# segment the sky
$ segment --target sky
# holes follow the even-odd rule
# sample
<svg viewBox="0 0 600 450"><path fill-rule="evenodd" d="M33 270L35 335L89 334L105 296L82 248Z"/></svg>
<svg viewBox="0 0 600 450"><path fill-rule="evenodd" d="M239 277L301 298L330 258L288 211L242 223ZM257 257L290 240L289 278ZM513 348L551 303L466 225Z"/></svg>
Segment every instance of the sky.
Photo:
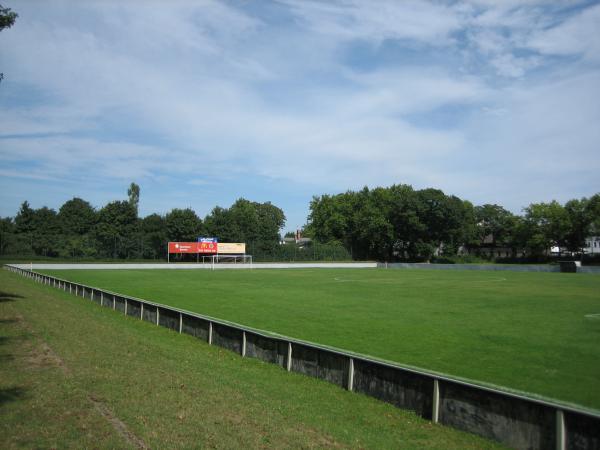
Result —
<svg viewBox="0 0 600 450"><path fill-rule="evenodd" d="M202 218L216 205L227 207L240 197L259 202L270 201L284 210L289 231L305 225L312 196L407 183L418 189L433 187L476 204L497 203L518 214L530 203L586 197L600 191L600 3L587 1L485 0L461 1L332 0L226 1L1 1L20 15L12 28L0 31L0 152L0 216L14 216L25 199L35 208L46 206L56 209L73 197L83 198L98 208L113 200L125 200L130 182L140 185L140 216L190 207Z"/></svg>

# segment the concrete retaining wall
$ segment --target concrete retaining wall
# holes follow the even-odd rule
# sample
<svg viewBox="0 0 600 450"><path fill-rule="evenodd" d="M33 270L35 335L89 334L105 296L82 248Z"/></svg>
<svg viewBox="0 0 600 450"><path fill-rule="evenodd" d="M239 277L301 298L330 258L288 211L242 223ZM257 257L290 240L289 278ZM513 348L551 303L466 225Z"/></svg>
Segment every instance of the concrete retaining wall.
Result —
<svg viewBox="0 0 600 450"><path fill-rule="evenodd" d="M182 333L190 334L208 343L232 350L244 357L251 357L276 364L287 370L319 378L347 389L380 399L401 408L408 409L427 419L498 441L511 447L533 449L600 449L600 412L530 397L525 395L465 382L442 375L376 360L372 358L281 336L273 336L265 332L160 304L75 283L12 266L4 267L45 285L55 287L142 320Z"/></svg>

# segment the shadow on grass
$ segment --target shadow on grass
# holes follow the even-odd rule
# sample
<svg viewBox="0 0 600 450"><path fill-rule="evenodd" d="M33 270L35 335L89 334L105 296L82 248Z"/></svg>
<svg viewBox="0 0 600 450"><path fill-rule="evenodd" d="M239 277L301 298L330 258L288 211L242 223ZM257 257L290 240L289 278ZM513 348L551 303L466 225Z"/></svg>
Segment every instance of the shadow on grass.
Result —
<svg viewBox="0 0 600 450"><path fill-rule="evenodd" d="M7 324L11 324L16 323L20 321L20 319L14 318L9 318L7 319L0 319L0 325Z"/></svg>
<svg viewBox="0 0 600 450"><path fill-rule="evenodd" d="M0 354L0 363L4 364L12 361L15 360L15 356L14 356L11 354Z"/></svg>
<svg viewBox="0 0 600 450"><path fill-rule="evenodd" d="M0 302L4 302L13 301L20 298L24 298L24 297L18 294L11 293L2 291L0 291Z"/></svg>
<svg viewBox="0 0 600 450"><path fill-rule="evenodd" d="M26 396L26 389L19 387L13 387L9 388L0 388L0 407L7 403L16 401L22 399Z"/></svg>

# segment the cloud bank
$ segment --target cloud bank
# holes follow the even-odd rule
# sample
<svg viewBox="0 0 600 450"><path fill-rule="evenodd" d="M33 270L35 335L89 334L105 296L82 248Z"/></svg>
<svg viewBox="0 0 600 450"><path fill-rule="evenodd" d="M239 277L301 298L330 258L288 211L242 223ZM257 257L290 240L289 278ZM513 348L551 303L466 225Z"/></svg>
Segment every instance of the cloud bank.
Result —
<svg viewBox="0 0 600 450"><path fill-rule="evenodd" d="M227 205L240 196L260 201L272 200L286 211L290 228L303 224L311 195L395 183L438 187L476 203L497 202L517 211L531 202L586 196L600 190L597 178L600 164L597 153L600 94L600 4L567 2L497 2L285 1L244 4L212 1L190 2L37 2L9 5L20 14L14 27L0 33L0 53L5 80L0 85L0 159L2 215L14 215L21 200L56 207L75 194L101 204L123 195L130 180L142 185L142 213L191 206L203 215L217 204Z"/></svg>

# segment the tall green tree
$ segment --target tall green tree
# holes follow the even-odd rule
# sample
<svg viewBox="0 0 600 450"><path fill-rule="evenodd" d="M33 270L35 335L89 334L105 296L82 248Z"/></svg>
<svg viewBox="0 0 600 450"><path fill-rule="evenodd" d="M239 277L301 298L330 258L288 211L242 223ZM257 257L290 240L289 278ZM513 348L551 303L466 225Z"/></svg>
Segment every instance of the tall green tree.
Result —
<svg viewBox="0 0 600 450"><path fill-rule="evenodd" d="M154 259L166 256L166 246L168 241L167 234L167 227L165 218L157 214L152 214L142 219L140 223L140 230L142 242L141 256L144 258L150 258Z"/></svg>
<svg viewBox="0 0 600 450"><path fill-rule="evenodd" d="M0 5L0 31L4 30L5 28L9 28L14 25L15 21L18 16L18 14L12 11L11 8L7 8Z"/></svg>
<svg viewBox="0 0 600 450"><path fill-rule="evenodd" d="M222 242L234 242L235 240L234 233L235 235L234 225L232 222L231 215L229 209L217 206L205 217L204 223L206 228L206 232L208 236L216 237Z"/></svg>
<svg viewBox="0 0 600 450"><path fill-rule="evenodd" d="M260 246L260 250L266 253L270 253L274 252L280 241L280 230L284 227L286 219L284 213L281 209L269 202L263 203L255 203L255 207L257 211L257 218L258 222L257 231L257 240Z"/></svg>
<svg viewBox="0 0 600 450"><path fill-rule="evenodd" d="M36 227L34 215L35 217L35 213L29 204L28 201L24 201L21 205L19 210L15 218L16 233L28 234L28 235L34 232Z"/></svg>
<svg viewBox="0 0 600 450"><path fill-rule="evenodd" d="M58 219L63 233L67 235L83 235L91 231L97 220L97 214L94 208L86 201L80 198L75 197L62 205L58 213Z"/></svg>
<svg viewBox="0 0 600 450"><path fill-rule="evenodd" d="M128 199L129 203L134 207L137 217L139 210L140 187L136 184L137 183L132 182L127 192L128 196Z"/></svg>
<svg viewBox="0 0 600 450"><path fill-rule="evenodd" d="M35 231L34 230L33 248L36 254L44 256L56 256L58 255L62 237L59 223L56 211L47 207L44 207L34 210L33 218Z"/></svg>
<svg viewBox="0 0 600 450"><path fill-rule="evenodd" d="M133 239L137 231L137 215L133 205L125 201L113 201L104 206L98 213L98 219L95 229L95 234L99 244L99 250L102 255L117 258L123 258L130 257L136 246L135 240Z"/></svg>
<svg viewBox="0 0 600 450"><path fill-rule="evenodd" d="M9 28L14 25L15 21L18 16L18 14L14 12L9 8L6 8L0 5L0 31L4 30L5 28ZM0 72L0 82L4 79L4 74Z"/></svg>
<svg viewBox="0 0 600 450"><path fill-rule="evenodd" d="M202 221L191 208L181 209L175 208L168 213L165 218L168 240L173 241L189 242L196 241L198 237L202 235L204 230Z"/></svg>
<svg viewBox="0 0 600 450"><path fill-rule="evenodd" d="M584 198L582 199L574 199L565 203L564 208L570 225L565 234L563 241L569 251L573 252L582 253L586 238L590 235L591 231L592 218L589 212L588 205L589 201Z"/></svg>
<svg viewBox="0 0 600 450"><path fill-rule="evenodd" d="M585 207L586 213L590 221L590 226L589 235L593 235L597 236L600 235L600 193L598 193L589 198Z"/></svg>
<svg viewBox="0 0 600 450"><path fill-rule="evenodd" d="M0 218L0 255L6 254L11 242L14 238L15 230L15 226L13 220L9 216L4 218Z"/></svg>
<svg viewBox="0 0 600 450"><path fill-rule="evenodd" d="M511 244L513 230L515 225L514 220L514 215L503 207L495 204L483 204L485 205L475 207L475 218L477 222L477 236L480 244L484 244L485 240L489 238L493 246L507 246Z"/></svg>
<svg viewBox="0 0 600 450"><path fill-rule="evenodd" d="M571 223L565 208L556 201L548 203L535 203L524 209L525 214L524 221L526 239L524 244L532 255L539 256L547 254L552 246L565 247L567 234L571 228Z"/></svg>

